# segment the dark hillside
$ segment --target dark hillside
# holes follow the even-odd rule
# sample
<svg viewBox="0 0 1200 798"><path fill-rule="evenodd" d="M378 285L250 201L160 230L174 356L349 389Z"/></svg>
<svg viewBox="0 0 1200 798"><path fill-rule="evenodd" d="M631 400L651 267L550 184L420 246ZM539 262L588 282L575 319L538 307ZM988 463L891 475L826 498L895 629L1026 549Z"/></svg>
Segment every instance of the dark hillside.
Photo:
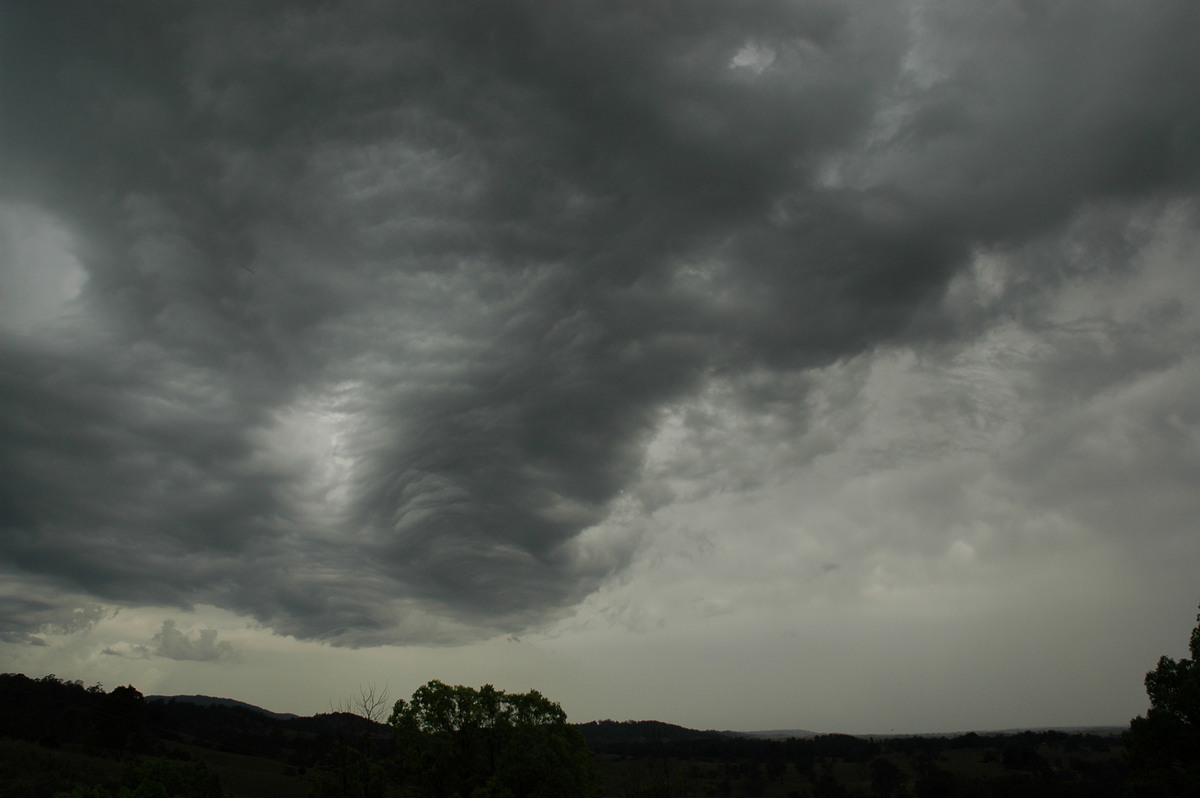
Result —
<svg viewBox="0 0 1200 798"><path fill-rule="evenodd" d="M19 674L2 674L0 680L0 785L0 798L52 798L55 792L68 791L72 783L118 789L131 771L154 761L190 763L207 768L219 779L224 793L233 797L309 795L310 777L328 763L334 750L352 745L382 759L392 755L392 733L388 727L345 712L305 718L273 715L241 702L146 699L132 686L118 687L108 693L100 686L60 680L53 675L35 679Z"/></svg>
<svg viewBox="0 0 1200 798"><path fill-rule="evenodd" d="M397 737L393 728L350 713L332 713L306 717L282 717L234 700L145 699L132 685L107 691L50 676L37 679L6 673L0 681L0 798L50 798L78 787L87 796L111 796L144 785L184 798L292 798L321 798L354 794L376 798L396 787L397 774L421 759L396 756ZM863 737L835 734L775 739L726 732L693 730L660 721L609 721L575 724L599 770L606 796L747 796L820 798L824 796L911 796L915 798L990 798L994 796L1112 798L1122 795L1127 777L1121 736L1053 731L920 737Z"/></svg>
<svg viewBox="0 0 1200 798"><path fill-rule="evenodd" d="M239 700L202 695L191 695L159 696L147 696L147 701L161 701L169 703L185 703L203 706L222 706L234 708L245 708L278 719L286 720L301 717L291 713L278 713Z"/></svg>
<svg viewBox="0 0 1200 798"><path fill-rule="evenodd" d="M658 721L645 720L620 722L609 720L576 724L588 745L594 749L614 744L630 743L635 744L650 744L707 739L721 739L730 735L714 731L699 731Z"/></svg>

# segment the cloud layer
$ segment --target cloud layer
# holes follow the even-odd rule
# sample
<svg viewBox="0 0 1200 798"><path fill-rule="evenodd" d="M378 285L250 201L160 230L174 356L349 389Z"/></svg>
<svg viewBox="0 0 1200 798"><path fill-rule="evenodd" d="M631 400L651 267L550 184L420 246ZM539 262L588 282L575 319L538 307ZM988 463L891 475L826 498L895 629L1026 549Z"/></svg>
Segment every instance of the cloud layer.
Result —
<svg viewBox="0 0 1200 798"><path fill-rule="evenodd" d="M963 391L927 399L925 417L892 420L922 427L896 445L962 447L1004 425L1014 406L1064 408L1061 396L1116 404L1137 429L1123 468L1091 454L1120 447L1079 412L1034 441L1013 426L1010 451L986 468L1013 479L1030 510L1077 500L1099 529L1128 525L1105 486L1135 473L1176 502L1194 464L1192 370L1180 367L1197 331L1190 304L1136 306L1130 297L1077 297L1092 315L1064 306L1074 285L1143 274L1193 225L1200 166L1200 9L1186 1L1157 3L1152 14L1120 2L695 2L675 3L364 3L106 9L16 4L5 24L4 204L0 204L0 272L14 288L0 299L0 565L16 584L48 585L111 604L214 605L252 616L279 632L350 645L451 641L523 629L567 612L644 553L648 513L721 491L750 491L842 446L863 420L850 414L870 375L852 369L878 351L914 352ZM991 393L961 355L987 345L1050 347ZM211 660L223 644L162 627L159 654ZM54 608L24 603L0 633L14 639L36 630ZM1155 400L1121 393L1122 381L1151 370L1163 374ZM941 499L894 496L924 520ZM973 419L976 429L944 427L948 416ZM1157 527L1180 535L1173 512Z"/></svg>

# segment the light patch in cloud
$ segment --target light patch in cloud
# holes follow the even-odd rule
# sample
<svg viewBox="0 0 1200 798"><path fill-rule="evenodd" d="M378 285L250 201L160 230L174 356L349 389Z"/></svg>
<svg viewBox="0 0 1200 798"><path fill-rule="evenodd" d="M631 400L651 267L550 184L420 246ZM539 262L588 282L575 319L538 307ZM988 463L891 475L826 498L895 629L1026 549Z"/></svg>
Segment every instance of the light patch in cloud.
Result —
<svg viewBox="0 0 1200 798"><path fill-rule="evenodd" d="M361 386L350 383L332 386L322 395L301 398L273 412L268 423L248 434L254 448L244 467L247 473L272 473L284 478L279 491L279 497L302 528L319 534L320 530L334 529L345 523L353 495L352 472L361 441L357 440L354 418L358 409L355 405L354 396Z"/></svg>
<svg viewBox="0 0 1200 798"><path fill-rule="evenodd" d="M75 253L75 243L69 229L52 215L28 203L5 201L0 203L0 326L14 332L28 334L52 322L65 312L71 301L78 296L86 280L86 274Z"/></svg>
<svg viewBox="0 0 1200 798"><path fill-rule="evenodd" d="M179 629L174 619L166 619L153 639L157 646L154 653L162 657L177 660L190 660L204 662L235 662L241 658L231 641L217 641L218 632L216 629L206 628L198 630L194 637Z"/></svg>
<svg viewBox="0 0 1200 798"><path fill-rule="evenodd" d="M775 62L776 54L773 48L756 42L747 42L733 57L730 62L730 67L736 69L743 69L758 74L769 68Z"/></svg>

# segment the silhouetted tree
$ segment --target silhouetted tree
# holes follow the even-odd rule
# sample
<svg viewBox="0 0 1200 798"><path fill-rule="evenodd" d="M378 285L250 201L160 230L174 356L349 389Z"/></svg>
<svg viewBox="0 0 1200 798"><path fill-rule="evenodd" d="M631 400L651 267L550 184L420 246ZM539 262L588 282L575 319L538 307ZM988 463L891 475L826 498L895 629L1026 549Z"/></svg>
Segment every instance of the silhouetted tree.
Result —
<svg viewBox="0 0 1200 798"><path fill-rule="evenodd" d="M536 691L513 695L486 685L479 689L431 681L417 690L410 701L396 701L389 723L395 731L398 751L397 775L402 785L420 794L442 798L487 798L503 796L538 798L542 796L598 796L599 780L594 762L578 730L568 724L562 708Z"/></svg>
<svg viewBox="0 0 1200 798"><path fill-rule="evenodd" d="M341 723L341 739L335 740L328 753L318 765L316 798L380 798L387 793L387 780L379 743L379 732L388 730L383 724L387 701L387 689L378 690L374 684L360 686L358 698L343 700L329 716L349 722Z"/></svg>
<svg viewBox="0 0 1200 798"><path fill-rule="evenodd" d="M1031 733L1023 733L1004 747L1001 756L1001 761L1004 768L1011 770L1020 770L1035 773L1045 773L1049 768L1048 764L1039 752L1034 740L1036 739Z"/></svg>
<svg viewBox="0 0 1200 798"><path fill-rule="evenodd" d="M923 768L913 787L913 795L917 798L949 798L955 794L956 783L952 774L935 766L931 765Z"/></svg>
<svg viewBox="0 0 1200 798"><path fill-rule="evenodd" d="M1125 740L1133 777L1130 785L1136 796L1200 796L1200 613L1196 627L1190 632L1189 647L1191 657L1178 660L1165 656L1160 658L1156 668L1145 676L1145 686L1151 705L1145 716L1134 718Z"/></svg>
<svg viewBox="0 0 1200 798"><path fill-rule="evenodd" d="M869 762L869 770L874 793L881 798L894 798L904 786L906 779L903 771L893 762L888 758L879 756Z"/></svg>
<svg viewBox="0 0 1200 798"><path fill-rule="evenodd" d="M845 788L839 783L830 764L825 762L820 769L809 774L809 778L812 783L814 798L848 798L849 794Z"/></svg>

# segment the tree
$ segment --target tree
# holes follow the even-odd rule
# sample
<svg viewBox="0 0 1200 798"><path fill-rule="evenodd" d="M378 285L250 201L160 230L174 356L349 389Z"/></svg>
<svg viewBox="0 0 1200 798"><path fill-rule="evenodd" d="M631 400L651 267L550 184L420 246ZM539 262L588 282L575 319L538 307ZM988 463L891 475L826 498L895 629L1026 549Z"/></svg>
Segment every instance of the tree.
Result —
<svg viewBox="0 0 1200 798"><path fill-rule="evenodd" d="M874 793L881 798L892 798L902 790L906 781L904 772L891 760L882 756L878 756L871 761L868 767Z"/></svg>
<svg viewBox="0 0 1200 798"><path fill-rule="evenodd" d="M1145 686L1151 706L1145 715L1133 719L1126 737L1126 746L1133 775L1132 786L1137 796L1200 796L1200 614L1197 614L1197 625L1190 634L1189 647L1191 657L1178 660L1165 656L1160 658L1156 668L1145 676Z"/></svg>
<svg viewBox="0 0 1200 798"><path fill-rule="evenodd" d="M332 716L341 720L341 738L334 742L329 752L317 767L317 784L315 790L316 798L378 798L386 794L386 781L381 750L380 732L387 738L387 727L383 725L388 696L387 687L380 690L372 683L364 687L360 685L358 698L342 700L336 707L331 704Z"/></svg>
<svg viewBox="0 0 1200 798"><path fill-rule="evenodd" d="M387 709L388 693L387 687L380 689L372 682L365 686L359 685L359 697L342 699L336 706L330 701L331 714L353 714L367 719L373 722L384 723Z"/></svg>
<svg viewBox="0 0 1200 798"><path fill-rule="evenodd" d="M562 708L536 691L510 694L488 685L478 688L447 685L435 680L417 689L410 701L397 700L389 721L395 732L398 752L397 777L402 786L419 794L447 798L487 798L505 796L593 796L599 794L599 780L594 762L579 731L568 724Z"/></svg>

